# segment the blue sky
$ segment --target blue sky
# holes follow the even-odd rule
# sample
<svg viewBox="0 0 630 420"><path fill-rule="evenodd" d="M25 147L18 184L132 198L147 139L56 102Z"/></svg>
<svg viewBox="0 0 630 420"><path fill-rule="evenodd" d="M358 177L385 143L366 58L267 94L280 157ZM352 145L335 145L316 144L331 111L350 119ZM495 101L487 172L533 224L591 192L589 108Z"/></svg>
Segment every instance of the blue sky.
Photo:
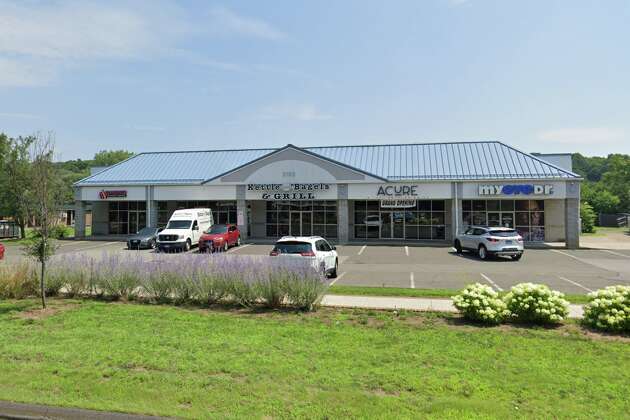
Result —
<svg viewBox="0 0 630 420"><path fill-rule="evenodd" d="M630 153L630 1L483 1L479 0L371 1L166 1L0 1L0 130L14 136L54 130L59 159L90 158L97 150L122 148L137 152L146 151L283 146L289 142L300 146L482 140L497 139L529 152L580 152L592 156L616 152Z"/></svg>

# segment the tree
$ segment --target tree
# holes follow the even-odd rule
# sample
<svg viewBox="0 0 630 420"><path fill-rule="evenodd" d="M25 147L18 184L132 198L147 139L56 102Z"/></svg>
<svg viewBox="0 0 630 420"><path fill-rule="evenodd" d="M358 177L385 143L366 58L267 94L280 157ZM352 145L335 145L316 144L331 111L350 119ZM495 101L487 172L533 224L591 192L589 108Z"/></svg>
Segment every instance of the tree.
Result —
<svg viewBox="0 0 630 420"><path fill-rule="evenodd" d="M586 202L582 202L580 206L581 230L584 233L591 233L595 231L595 225L596 215L591 206Z"/></svg>
<svg viewBox="0 0 630 420"><path fill-rule="evenodd" d="M603 175L602 180L608 190L620 199L620 210L624 212L630 211L630 156L618 154L616 155L610 155L609 160L608 171Z"/></svg>
<svg viewBox="0 0 630 420"><path fill-rule="evenodd" d="M45 280L46 276L46 263L55 251L56 245L50 234L59 222L59 211L64 200L64 189L63 182L58 176L56 168L53 162L54 148L54 137L51 132L46 135L37 134L33 139L30 150L31 180L30 190L27 196L31 206L31 210L36 222L35 234L25 248L26 254L36 259L40 266L40 288L42 307L46 308Z"/></svg>
<svg viewBox="0 0 630 420"><path fill-rule="evenodd" d="M25 228L29 218L29 209L27 195L31 184L30 173L29 150L34 140L34 137L19 137L15 139L3 136L2 145L4 152L1 156L3 161L0 167L2 171L0 186L0 212L13 218L20 228L20 233L22 238L26 238L26 232Z"/></svg>
<svg viewBox="0 0 630 420"><path fill-rule="evenodd" d="M102 166L104 167L113 165L129 158L135 154L124 150L110 151L103 150L95 154L94 159L94 166Z"/></svg>
<svg viewBox="0 0 630 420"><path fill-rule="evenodd" d="M619 197L615 195L608 190L603 182L591 183L593 182L585 182L582 187L582 200L588 202L593 208L596 214L602 213L611 214L616 213L621 211L620 201Z"/></svg>

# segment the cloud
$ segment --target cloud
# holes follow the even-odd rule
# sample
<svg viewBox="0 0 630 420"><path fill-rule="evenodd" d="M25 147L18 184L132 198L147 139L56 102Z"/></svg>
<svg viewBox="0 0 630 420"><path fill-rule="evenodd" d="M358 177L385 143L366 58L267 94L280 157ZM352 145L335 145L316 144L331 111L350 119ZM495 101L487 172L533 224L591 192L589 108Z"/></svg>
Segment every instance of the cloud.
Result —
<svg viewBox="0 0 630 420"><path fill-rule="evenodd" d="M133 130L149 132L162 132L166 130L166 128L161 126L149 125L131 125L127 127Z"/></svg>
<svg viewBox="0 0 630 420"><path fill-rule="evenodd" d="M614 144L627 141L628 136L622 129L607 127L593 127L589 128L562 128L543 131L538 134L538 138L545 141L562 144L591 145L604 144Z"/></svg>
<svg viewBox="0 0 630 420"><path fill-rule="evenodd" d="M40 119L43 117L38 115L28 113L24 113L4 112L0 112L0 118L7 118L28 119Z"/></svg>
<svg viewBox="0 0 630 420"><path fill-rule="evenodd" d="M295 105L273 105L262 108L257 115L257 119L264 120L287 120L308 121L327 120L332 118L332 116L321 112L314 105L308 104L299 104Z"/></svg>
<svg viewBox="0 0 630 420"><path fill-rule="evenodd" d="M245 36L269 40L282 40L286 35L265 21L249 17L244 17L224 8L211 9L208 23L208 15L192 16L177 3L169 0L137 0L133 2L120 2L115 0L101 3L75 0L62 0L47 2L30 2L14 0L0 0L0 87L12 87L37 86L51 84L64 70L98 60L152 60L160 58L181 60L191 64L223 71L243 71L241 65L218 60L181 48L184 42L197 38L205 39L223 35Z"/></svg>
<svg viewBox="0 0 630 420"><path fill-rule="evenodd" d="M277 29L267 22L256 18L241 16L226 8L222 7L215 7L210 12L212 29L218 33L233 34L252 37L266 40L277 41L286 38L286 34Z"/></svg>

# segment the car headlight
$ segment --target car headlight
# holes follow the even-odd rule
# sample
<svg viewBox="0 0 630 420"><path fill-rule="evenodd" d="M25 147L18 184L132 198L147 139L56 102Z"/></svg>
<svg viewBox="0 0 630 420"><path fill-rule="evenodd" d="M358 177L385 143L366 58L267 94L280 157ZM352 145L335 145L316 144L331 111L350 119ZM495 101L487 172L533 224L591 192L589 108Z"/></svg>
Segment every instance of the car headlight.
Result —
<svg viewBox="0 0 630 420"><path fill-rule="evenodd" d="M181 240L185 239L185 236L183 235L179 235L178 238L179 239Z"/></svg>

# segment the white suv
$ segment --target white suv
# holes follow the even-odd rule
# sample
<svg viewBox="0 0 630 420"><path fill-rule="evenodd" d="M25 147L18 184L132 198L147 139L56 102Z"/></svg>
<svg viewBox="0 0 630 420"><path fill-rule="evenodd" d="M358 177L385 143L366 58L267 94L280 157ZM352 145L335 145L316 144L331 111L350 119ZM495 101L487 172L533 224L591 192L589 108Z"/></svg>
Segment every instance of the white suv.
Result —
<svg viewBox="0 0 630 420"><path fill-rule="evenodd" d="M330 245L324 238L318 236L304 237L286 236L279 239L270 253L270 256L292 257L307 258L311 260L312 266L332 279L337 276L338 264L338 255L335 246Z"/></svg>
<svg viewBox="0 0 630 420"><path fill-rule="evenodd" d="M476 252L483 261L492 255L500 255L509 256L514 260L520 260L524 251L523 238L519 235L517 231L511 228L476 226L469 226L463 234L458 234L454 242L454 247L459 254L466 250Z"/></svg>

